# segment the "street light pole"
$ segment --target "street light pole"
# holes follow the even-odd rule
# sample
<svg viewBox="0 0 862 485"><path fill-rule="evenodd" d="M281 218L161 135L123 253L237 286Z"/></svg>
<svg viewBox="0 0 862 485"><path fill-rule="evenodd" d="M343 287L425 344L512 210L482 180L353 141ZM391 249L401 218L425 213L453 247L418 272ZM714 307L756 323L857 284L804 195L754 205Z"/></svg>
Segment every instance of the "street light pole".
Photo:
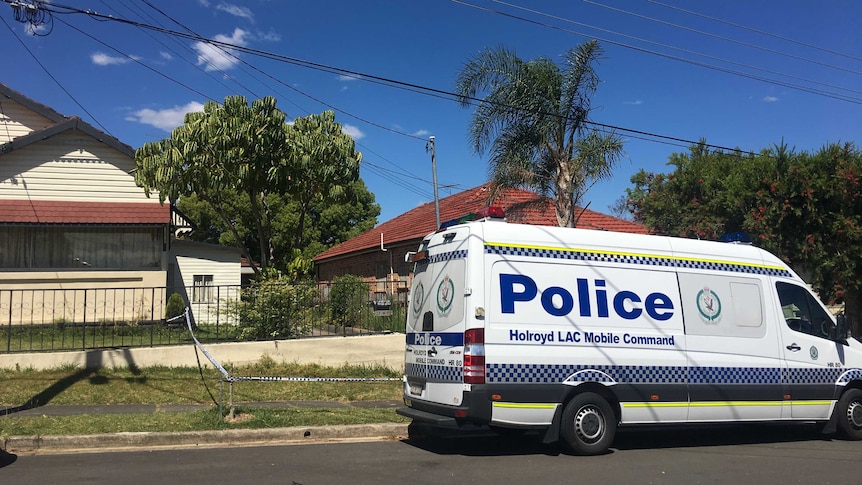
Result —
<svg viewBox="0 0 862 485"><path fill-rule="evenodd" d="M440 218L440 213L438 193L438 187L436 167L435 137L430 135L428 144L426 146L426 151L431 152L431 160L433 183L433 190L435 207L436 223L436 227L439 228L441 223Z"/></svg>

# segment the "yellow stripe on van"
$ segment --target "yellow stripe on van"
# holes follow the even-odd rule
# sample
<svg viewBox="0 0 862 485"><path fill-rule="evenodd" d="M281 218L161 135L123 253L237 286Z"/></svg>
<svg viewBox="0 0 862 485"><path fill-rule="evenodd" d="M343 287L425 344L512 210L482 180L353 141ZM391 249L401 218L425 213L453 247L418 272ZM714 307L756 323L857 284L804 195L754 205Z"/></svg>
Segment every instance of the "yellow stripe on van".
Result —
<svg viewBox="0 0 862 485"><path fill-rule="evenodd" d="M809 401L716 401L694 402L689 403L685 402L629 402L621 403L623 408L662 408L685 407L695 407L699 408L714 407L767 407L793 405L796 406L805 406L809 405L826 406L831 405L834 401L820 401L813 400Z"/></svg>
<svg viewBox="0 0 862 485"><path fill-rule="evenodd" d="M786 267L756 263L700 258L683 257L668 255L624 252L582 248L570 248L547 246L517 244L486 241L484 245L527 250L544 251L553 251L573 253L587 253L606 256L613 256L643 258L651 258L676 261L740 266L758 268L773 270L786 271Z"/></svg>
<svg viewBox="0 0 862 485"><path fill-rule="evenodd" d="M557 404L549 403L519 403L497 402L492 402L493 407L512 409L552 409L556 408Z"/></svg>

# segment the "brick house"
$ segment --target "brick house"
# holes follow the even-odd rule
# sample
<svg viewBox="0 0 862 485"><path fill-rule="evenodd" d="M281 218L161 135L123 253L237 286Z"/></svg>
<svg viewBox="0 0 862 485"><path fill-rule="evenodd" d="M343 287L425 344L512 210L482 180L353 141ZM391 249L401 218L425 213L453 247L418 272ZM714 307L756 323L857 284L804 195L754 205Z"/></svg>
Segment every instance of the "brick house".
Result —
<svg viewBox="0 0 862 485"><path fill-rule="evenodd" d="M412 266L403 260L407 252L416 251L422 239L436 229L435 203L426 203L388 221L382 223L370 230L321 253L314 258L317 280L321 282L331 281L333 277L348 274L361 276L370 284L373 292L390 294L406 290L412 275ZM553 226L557 224L553 200L530 191L519 189L511 189L499 192L490 202L489 184L484 184L439 200L441 222L455 219L470 213L474 213L491 205L503 207L508 222ZM588 229L645 234L648 230L642 225L587 209L581 209L578 227Z"/></svg>

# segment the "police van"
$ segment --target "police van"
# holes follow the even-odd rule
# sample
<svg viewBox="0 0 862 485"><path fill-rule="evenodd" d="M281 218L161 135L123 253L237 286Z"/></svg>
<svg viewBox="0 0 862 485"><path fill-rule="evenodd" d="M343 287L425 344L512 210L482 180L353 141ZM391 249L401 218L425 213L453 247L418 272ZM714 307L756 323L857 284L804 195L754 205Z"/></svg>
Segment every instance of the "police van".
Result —
<svg viewBox="0 0 862 485"><path fill-rule="evenodd" d="M489 207L469 222L458 221L424 238L418 251L407 256L416 264L409 297L406 337L403 416L438 426L487 425L502 432L542 428L545 442L561 441L577 454L597 454L607 452L620 425L786 421L816 421L852 440L862 439L862 342L849 336L844 318L834 318L795 272L774 255L751 245L589 230L506 223L502 209Z"/></svg>

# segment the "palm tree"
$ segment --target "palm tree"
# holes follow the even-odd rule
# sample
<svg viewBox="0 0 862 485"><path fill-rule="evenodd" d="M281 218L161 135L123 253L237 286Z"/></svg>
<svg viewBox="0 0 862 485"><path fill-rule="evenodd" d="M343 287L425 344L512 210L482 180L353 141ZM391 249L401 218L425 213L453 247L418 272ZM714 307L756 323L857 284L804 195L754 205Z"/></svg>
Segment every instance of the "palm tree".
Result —
<svg viewBox="0 0 862 485"><path fill-rule="evenodd" d="M481 156L490 148L490 170L492 183L496 188L525 187L553 197L559 226L574 227L577 221L575 211L588 189L598 181L609 177L613 167L623 153L623 142L616 134L593 129L588 119L591 98L600 82L593 67L603 52L597 41L589 41L567 51L561 67L544 56L524 63L513 51L503 48L487 49L468 61L457 76L456 89L462 107L476 106L470 126L469 136L475 152ZM486 93L479 103L476 97L479 92Z"/></svg>

